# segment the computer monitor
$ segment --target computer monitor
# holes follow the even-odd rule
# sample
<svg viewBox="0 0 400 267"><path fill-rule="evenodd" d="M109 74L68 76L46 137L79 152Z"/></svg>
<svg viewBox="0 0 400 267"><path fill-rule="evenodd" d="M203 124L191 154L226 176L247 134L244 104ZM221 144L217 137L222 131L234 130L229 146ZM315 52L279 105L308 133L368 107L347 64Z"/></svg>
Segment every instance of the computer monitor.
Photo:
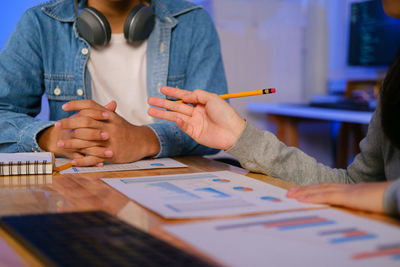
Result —
<svg viewBox="0 0 400 267"><path fill-rule="evenodd" d="M393 61L396 54L400 46L400 20L388 17L383 10L381 0L364 0L366 1L350 2L350 23L348 51L348 66L369 66L373 67L390 65Z"/></svg>

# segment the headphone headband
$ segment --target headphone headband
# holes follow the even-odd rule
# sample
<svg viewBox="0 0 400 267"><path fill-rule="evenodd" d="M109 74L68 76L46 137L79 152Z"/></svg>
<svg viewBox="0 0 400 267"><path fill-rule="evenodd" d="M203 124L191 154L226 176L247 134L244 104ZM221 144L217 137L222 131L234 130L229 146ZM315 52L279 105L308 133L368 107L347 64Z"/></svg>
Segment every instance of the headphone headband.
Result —
<svg viewBox="0 0 400 267"><path fill-rule="evenodd" d="M78 13L79 7L79 0L74 0L74 9L76 14ZM146 2L150 5L152 4L152 0L143 0Z"/></svg>

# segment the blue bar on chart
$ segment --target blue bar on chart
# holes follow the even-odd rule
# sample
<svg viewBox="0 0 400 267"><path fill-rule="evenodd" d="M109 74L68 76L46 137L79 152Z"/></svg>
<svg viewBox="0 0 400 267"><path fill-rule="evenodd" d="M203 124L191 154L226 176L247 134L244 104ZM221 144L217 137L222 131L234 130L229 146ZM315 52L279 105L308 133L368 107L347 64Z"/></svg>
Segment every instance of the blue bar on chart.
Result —
<svg viewBox="0 0 400 267"><path fill-rule="evenodd" d="M282 200L278 198L269 196L261 196L263 197L259 197L263 200L267 200L266 201L278 203L278 202L282 202Z"/></svg>
<svg viewBox="0 0 400 267"><path fill-rule="evenodd" d="M140 183L144 183L166 181L180 181L185 180L206 179L210 179L219 178L215 175L211 174L206 174L202 173L204 174L191 174L187 176L175 176L177 175L171 176L151 177L130 179L132 178L120 179L121 183L122 182L125 184Z"/></svg>
<svg viewBox="0 0 400 267"><path fill-rule="evenodd" d="M316 227L324 225L335 224L335 221L326 219L327 218L322 218L318 216L302 216L304 217L284 218L286 219L272 220L264 221L238 224L224 225L216 228L219 230L225 230L237 228L244 228L258 226L262 226L268 228L275 228L282 231L287 230L292 230L299 229L303 228Z"/></svg>
<svg viewBox="0 0 400 267"><path fill-rule="evenodd" d="M234 191L235 190L246 192L250 192L254 190L253 189L248 187L238 186L237 187L233 187Z"/></svg>
<svg viewBox="0 0 400 267"><path fill-rule="evenodd" d="M202 198L192 193L172 184L167 182L160 182L158 183L154 183L150 184L150 186L159 188L162 191L163 199L171 201L172 200L195 200L200 199Z"/></svg>
<svg viewBox="0 0 400 267"><path fill-rule="evenodd" d="M349 242L362 240L373 239L377 238L377 235L369 233L369 232L362 230L357 229L359 228L346 228L342 229L339 229L327 231L322 231L318 233L321 236L334 236L328 241L332 244L336 244Z"/></svg>
<svg viewBox="0 0 400 267"><path fill-rule="evenodd" d="M230 195L223 192L222 192L210 187L206 187L208 188L198 188L194 190L197 191L204 192L212 194L215 198L218 198L231 197Z"/></svg>
<svg viewBox="0 0 400 267"><path fill-rule="evenodd" d="M218 178L214 179L212 179L212 181L217 182L223 183L227 183L232 182L228 179Z"/></svg>

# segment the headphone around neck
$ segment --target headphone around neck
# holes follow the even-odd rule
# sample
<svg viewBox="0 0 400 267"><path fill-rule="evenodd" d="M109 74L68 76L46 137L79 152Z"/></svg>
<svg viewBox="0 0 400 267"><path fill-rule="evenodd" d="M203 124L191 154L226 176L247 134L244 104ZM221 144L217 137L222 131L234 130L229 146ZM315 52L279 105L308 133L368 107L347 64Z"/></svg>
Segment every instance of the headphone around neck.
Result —
<svg viewBox="0 0 400 267"><path fill-rule="evenodd" d="M105 16L99 11L92 7L86 7L78 14L78 0L74 0L74 8L77 19L76 20L76 26L79 34L92 46L103 46L107 45L111 38L111 27ZM155 14L154 9L151 5L150 7L143 4L141 4L134 7L129 14L124 24L124 37L129 43L144 40L149 36L153 29L155 22Z"/></svg>

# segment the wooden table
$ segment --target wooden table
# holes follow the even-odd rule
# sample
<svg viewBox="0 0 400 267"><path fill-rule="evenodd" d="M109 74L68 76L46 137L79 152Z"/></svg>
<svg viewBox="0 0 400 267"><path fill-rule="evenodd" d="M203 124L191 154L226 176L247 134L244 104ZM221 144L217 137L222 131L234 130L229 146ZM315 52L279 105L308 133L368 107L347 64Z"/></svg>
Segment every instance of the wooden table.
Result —
<svg viewBox="0 0 400 267"><path fill-rule="evenodd" d="M173 237L162 231L160 227L164 224L171 223L187 222L189 220L166 220L136 203L124 195L105 184L100 178L105 177L123 177L176 174L228 170L260 180L286 189L290 188L292 184L260 174L250 173L243 169L201 157L192 156L174 158L190 167L187 168L116 172L81 174L72 174L60 175L0 177L0 216L36 213L103 210L145 231L153 234L166 241L171 243L180 248L213 262L213 260ZM3 231L0 231L0 266L40 266L39 262L28 252ZM398 225L398 221L381 215L375 215L359 212L352 212L365 216Z"/></svg>
<svg viewBox="0 0 400 267"><path fill-rule="evenodd" d="M359 153L359 143L364 136L362 125L366 125L370 122L373 112L369 111L359 111L323 108L313 107L306 105L284 104L275 104L255 102L249 102L246 109L251 112L267 114L268 120L273 122L277 125L277 130L276 134L279 140L289 146L299 147L299 135L297 127L300 122L309 121L331 121L340 123L340 129L337 137L338 141L336 163L336 167L341 168L345 168L348 164L348 155L350 149L353 156ZM350 148L350 139L352 140L351 149Z"/></svg>

